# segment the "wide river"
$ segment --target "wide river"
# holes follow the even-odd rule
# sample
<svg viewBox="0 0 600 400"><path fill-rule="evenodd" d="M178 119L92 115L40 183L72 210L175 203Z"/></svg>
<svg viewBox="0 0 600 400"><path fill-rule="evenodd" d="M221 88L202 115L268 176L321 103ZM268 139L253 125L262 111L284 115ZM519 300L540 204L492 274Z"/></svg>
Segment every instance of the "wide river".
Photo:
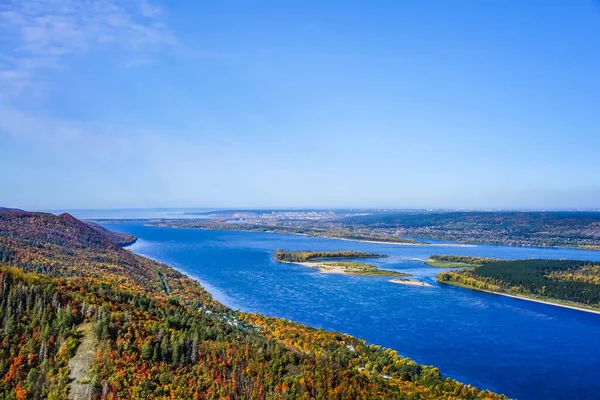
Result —
<svg viewBox="0 0 600 400"><path fill-rule="evenodd" d="M106 225L110 229L136 235L140 240L129 248L134 252L164 262L197 279L218 300L235 309L285 318L315 327L347 333L364 339L368 342L392 348L420 363L437 366L445 375L481 388L487 388L520 399L600 399L600 315L437 284L434 277L441 269L426 266L421 260L432 254L454 254L506 258L563 258L600 260L600 252L577 250L480 245L471 247L411 246L377 244L278 234L199 230L144 226L140 221ZM430 283L434 287L414 287L390 283L389 278L345 276L321 273L308 267L274 262L272 255L276 249L303 250L358 250L390 254L389 258L374 261L379 267L411 273L417 279Z"/></svg>

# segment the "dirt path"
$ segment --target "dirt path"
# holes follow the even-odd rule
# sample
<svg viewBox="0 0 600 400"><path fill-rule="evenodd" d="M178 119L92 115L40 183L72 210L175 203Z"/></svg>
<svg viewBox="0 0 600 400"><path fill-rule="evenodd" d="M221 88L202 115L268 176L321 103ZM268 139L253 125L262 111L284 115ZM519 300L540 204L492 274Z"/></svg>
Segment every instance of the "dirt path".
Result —
<svg viewBox="0 0 600 400"><path fill-rule="evenodd" d="M80 325L79 329L84 335L80 344L78 347L74 356L69 362L71 383L69 392L68 399L73 400L87 400L91 398L92 391L89 376L91 365L96 353L96 339L92 323L87 322Z"/></svg>

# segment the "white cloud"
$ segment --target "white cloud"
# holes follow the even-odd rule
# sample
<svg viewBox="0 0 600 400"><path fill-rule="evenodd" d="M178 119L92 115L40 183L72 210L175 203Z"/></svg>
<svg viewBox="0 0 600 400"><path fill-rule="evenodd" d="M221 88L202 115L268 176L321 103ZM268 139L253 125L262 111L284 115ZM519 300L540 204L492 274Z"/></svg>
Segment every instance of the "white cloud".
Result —
<svg viewBox="0 0 600 400"><path fill-rule="evenodd" d="M196 131L193 139L177 137L145 127L143 122L133 125L120 125L119 121L75 119L53 113L52 102L56 89L48 71L58 68L72 68L74 58L101 51L105 48L121 50L123 57L108 60L123 68L138 68L151 63L162 53L192 57L213 58L230 57L225 53L193 52L181 45L162 20L165 16L161 9L143 0L0 0L0 150L4 147L22 150L17 157L0 157L0 168L11 168L23 172L16 181L13 174L4 174L0 179L3 186L9 185L15 202L34 201L33 197L53 198L42 190L49 176L53 183L64 188L54 196L62 202L70 201L70 192L91 191L85 199L93 204L95 197L117 191L116 199L160 197L166 193L180 193L182 199L192 186L197 194L206 187L198 183L216 184L216 176L207 172L215 168L214 154L227 154L232 144L215 144L205 140ZM39 178L40 192L25 182ZM229 164L225 158L219 168L228 169ZM54 165L55 161L58 165L48 173L46 165ZM0 198L0 203L8 201L4 193ZM162 187L159 192L153 193L156 185Z"/></svg>
<svg viewBox="0 0 600 400"><path fill-rule="evenodd" d="M124 135L120 135L124 130L97 126L92 126L75 121L59 119L54 117L22 110L9 104L0 103L0 131L18 139L23 139L31 145L41 147L56 154L67 153L73 150L83 150L96 159L106 159L116 152L132 151L132 139Z"/></svg>
<svg viewBox="0 0 600 400"><path fill-rule="evenodd" d="M123 50L126 57L117 64L126 67L136 67L151 63L157 53L174 49L179 46L177 39L162 21L163 11L146 0L0 0L0 140L3 134L21 140L25 143L38 143L55 151L62 152L69 148L88 151L96 158L107 158L111 152L130 150L132 140L123 135L124 130L110 126L99 126L82 121L74 121L55 117L45 109L46 102L37 102L40 98L52 100L48 95L54 88L46 72L58 68L69 68L72 56L77 56L106 48ZM129 129L128 133L137 135Z"/></svg>
<svg viewBox="0 0 600 400"><path fill-rule="evenodd" d="M9 0L0 4L0 98L12 98L23 94L27 90L43 88L43 70L64 66L66 58L71 55L82 54L97 47L117 47L130 53L133 59L149 60L151 53L178 45L176 38L161 20L162 13L161 9L144 0Z"/></svg>

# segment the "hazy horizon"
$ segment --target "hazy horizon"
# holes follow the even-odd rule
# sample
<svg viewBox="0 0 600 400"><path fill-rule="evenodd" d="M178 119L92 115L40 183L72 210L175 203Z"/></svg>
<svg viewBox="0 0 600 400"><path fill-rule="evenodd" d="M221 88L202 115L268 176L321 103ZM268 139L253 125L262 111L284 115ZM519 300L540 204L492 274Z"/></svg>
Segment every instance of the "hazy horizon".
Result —
<svg viewBox="0 0 600 400"><path fill-rule="evenodd" d="M215 208L247 208L546 209L600 209L600 164L596 162L600 139L600 4L595 1L426 1L413 3L388 1L278 2L170 2L154 0L80 2L76 0L7 0L0 7L0 206L33 210L196 207Z"/></svg>
<svg viewBox="0 0 600 400"><path fill-rule="evenodd" d="M67 208L45 209L32 209L23 211L47 212L51 213L97 211L174 211L197 212L236 211L339 211L352 210L361 211L400 212L600 212L600 209L594 208L552 208L548 209L538 208L438 208L415 208L371 207L282 207L272 206L274 207L165 207L145 207L103 208ZM17 207L5 207L0 205L0 208L19 208Z"/></svg>

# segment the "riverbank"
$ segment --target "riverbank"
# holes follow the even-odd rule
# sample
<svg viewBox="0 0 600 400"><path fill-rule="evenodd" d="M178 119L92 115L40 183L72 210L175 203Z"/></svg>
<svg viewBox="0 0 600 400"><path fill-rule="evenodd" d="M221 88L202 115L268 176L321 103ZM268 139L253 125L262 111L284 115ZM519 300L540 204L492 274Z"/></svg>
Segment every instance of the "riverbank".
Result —
<svg viewBox="0 0 600 400"><path fill-rule="evenodd" d="M136 243L137 243L138 239L137 236L136 238L127 242L119 243L119 245L123 248L129 247L130 246Z"/></svg>
<svg viewBox="0 0 600 400"><path fill-rule="evenodd" d="M386 244L409 246L425 246L448 247L476 247L476 244L464 243L437 243L421 242L414 239L404 239L393 236L389 236L390 240L382 240L363 238L361 239L327 235L328 232L324 231L304 230L300 232L290 228L282 227L261 227L243 226L239 224L227 224L211 225L210 222L200 225L200 222L192 220L161 222L145 220L145 226L156 226L186 229L220 230L225 231L254 232L295 235L348 241L365 243ZM190 222L196 222L196 224L190 224Z"/></svg>
<svg viewBox="0 0 600 400"><path fill-rule="evenodd" d="M476 264L472 264L460 262L446 261L442 261L433 259L429 258L431 259L422 260L426 265L431 267L438 268L466 268L479 266Z"/></svg>
<svg viewBox="0 0 600 400"><path fill-rule="evenodd" d="M447 247L476 247L475 244L449 243L439 243L417 242L413 243L405 242L394 242L382 241L359 239L353 239L338 237L323 236L313 235L309 235L311 236L324 238L329 239L341 240L348 241L365 243L384 244L407 246L424 246Z"/></svg>
<svg viewBox="0 0 600 400"><path fill-rule="evenodd" d="M516 295L486 290L477 288L457 282L447 281L442 281L438 280L439 283L462 288L486 293L496 295L502 296L544 304L560 307L596 314L600 314L600 310L588 308L579 305L575 305L567 303L562 303L558 301L554 302L553 301L543 300L527 296L521 295Z"/></svg>

